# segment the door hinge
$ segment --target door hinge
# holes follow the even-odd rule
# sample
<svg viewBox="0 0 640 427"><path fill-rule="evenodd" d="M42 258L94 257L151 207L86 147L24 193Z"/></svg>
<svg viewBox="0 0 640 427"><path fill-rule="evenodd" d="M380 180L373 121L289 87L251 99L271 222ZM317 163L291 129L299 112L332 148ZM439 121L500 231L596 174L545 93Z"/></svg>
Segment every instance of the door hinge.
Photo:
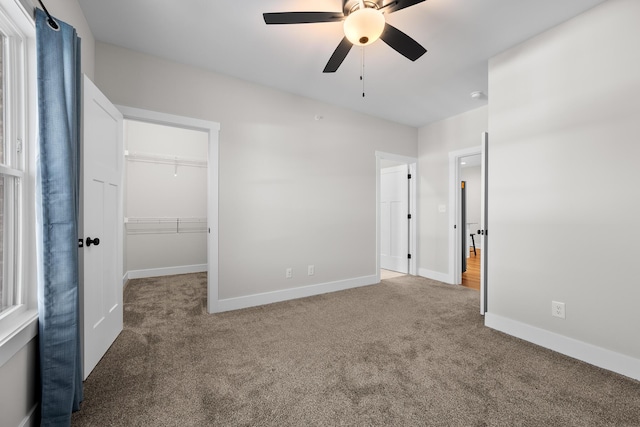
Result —
<svg viewBox="0 0 640 427"><path fill-rule="evenodd" d="M412 175L410 174L408 174L408 179L412 179Z"/></svg>
<svg viewBox="0 0 640 427"><path fill-rule="evenodd" d="M412 219L412 215L410 214L408 214L408 219Z"/></svg>
<svg viewBox="0 0 640 427"><path fill-rule="evenodd" d="M411 259L412 257L412 255L410 254L408 254L408 259Z"/></svg>
<svg viewBox="0 0 640 427"><path fill-rule="evenodd" d="M83 239L79 238L81 239L78 239L78 248L82 248L84 247L84 243Z"/></svg>

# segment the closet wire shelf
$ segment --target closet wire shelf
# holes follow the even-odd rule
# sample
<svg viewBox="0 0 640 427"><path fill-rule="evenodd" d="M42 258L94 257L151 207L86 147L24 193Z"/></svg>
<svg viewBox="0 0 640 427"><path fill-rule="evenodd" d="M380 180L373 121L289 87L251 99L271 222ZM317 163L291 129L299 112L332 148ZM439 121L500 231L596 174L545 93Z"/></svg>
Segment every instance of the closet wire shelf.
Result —
<svg viewBox="0 0 640 427"><path fill-rule="evenodd" d="M194 233L207 233L207 218L197 217L127 217L124 222L127 234L130 235L156 234L171 234Z"/></svg>
<svg viewBox="0 0 640 427"><path fill-rule="evenodd" d="M158 164L163 164L181 166L186 166L204 168L208 168L208 163L206 159L201 159L189 158L178 156L173 156L154 154L135 152L131 152L127 150L125 152L125 157L128 161Z"/></svg>

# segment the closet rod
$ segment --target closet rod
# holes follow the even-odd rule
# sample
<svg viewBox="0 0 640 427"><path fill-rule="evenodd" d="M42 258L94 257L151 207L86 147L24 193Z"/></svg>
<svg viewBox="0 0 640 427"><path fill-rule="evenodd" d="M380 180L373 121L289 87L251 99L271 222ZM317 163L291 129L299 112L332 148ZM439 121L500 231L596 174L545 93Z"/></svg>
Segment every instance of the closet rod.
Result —
<svg viewBox="0 0 640 427"><path fill-rule="evenodd" d="M168 156L153 154L130 152L127 150L125 154L126 159L130 161L145 162L149 163L177 165L184 166L207 168L209 163L205 160L197 159L183 158L176 156L172 157Z"/></svg>
<svg viewBox="0 0 640 427"><path fill-rule="evenodd" d="M43 3L42 0L38 0L43 10L44 11L48 18L48 23L52 29L56 30L60 29L59 28L59 26L52 17Z"/></svg>
<svg viewBox="0 0 640 427"><path fill-rule="evenodd" d="M172 223L178 222L183 223L206 223L208 218L202 217L125 217L123 222L130 224L149 224Z"/></svg>

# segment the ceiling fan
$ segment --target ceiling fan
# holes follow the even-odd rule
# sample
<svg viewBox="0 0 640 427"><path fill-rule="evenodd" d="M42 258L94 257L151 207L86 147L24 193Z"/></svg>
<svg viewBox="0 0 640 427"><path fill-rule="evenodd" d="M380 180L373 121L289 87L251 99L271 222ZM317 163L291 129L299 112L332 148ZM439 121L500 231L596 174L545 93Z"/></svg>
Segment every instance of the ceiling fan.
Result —
<svg viewBox="0 0 640 427"><path fill-rule="evenodd" d="M343 62L353 45L365 46L371 44L379 38L392 48L410 60L415 61L425 53L426 49L412 38L386 22L384 15L424 2L426 0L397 0L384 3L386 0L343 0L343 12L286 12L264 13L263 16L266 24L294 24L332 22L344 21L344 37L330 58L323 71L325 73L334 73Z"/></svg>

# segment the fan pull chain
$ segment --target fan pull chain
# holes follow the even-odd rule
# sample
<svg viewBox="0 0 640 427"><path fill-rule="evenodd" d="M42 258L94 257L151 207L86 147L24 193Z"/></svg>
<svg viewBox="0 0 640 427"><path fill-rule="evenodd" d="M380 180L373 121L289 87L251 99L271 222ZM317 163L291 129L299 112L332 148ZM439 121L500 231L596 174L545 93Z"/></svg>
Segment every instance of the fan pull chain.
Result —
<svg viewBox="0 0 640 427"><path fill-rule="evenodd" d="M360 79L362 83L362 96L364 99L365 95L365 86L364 75L365 75L364 71L365 65L364 66L365 61L365 57L364 54L365 48L363 46L361 49L361 74Z"/></svg>

